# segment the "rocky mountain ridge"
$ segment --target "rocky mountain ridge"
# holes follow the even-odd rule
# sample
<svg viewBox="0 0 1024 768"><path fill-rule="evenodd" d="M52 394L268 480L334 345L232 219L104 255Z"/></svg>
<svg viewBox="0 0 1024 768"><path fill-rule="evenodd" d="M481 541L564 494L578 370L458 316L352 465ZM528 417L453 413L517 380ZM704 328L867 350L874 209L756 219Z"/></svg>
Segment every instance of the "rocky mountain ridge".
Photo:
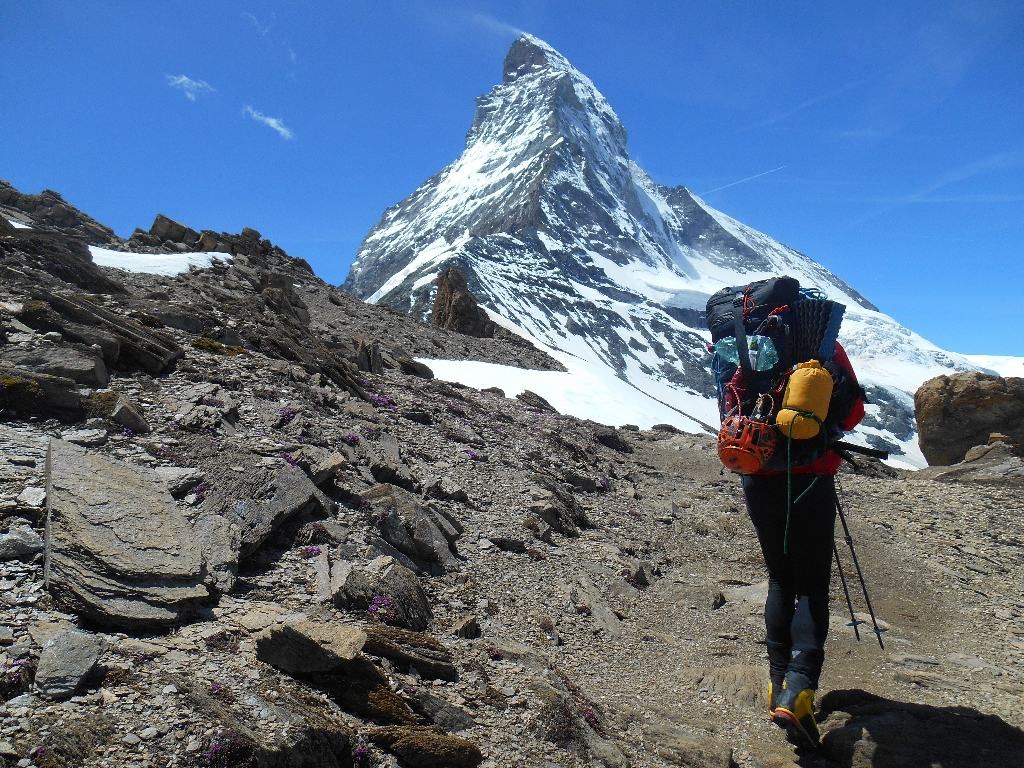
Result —
<svg viewBox="0 0 1024 768"><path fill-rule="evenodd" d="M660 428L612 427L559 414L535 394L512 397L437 380L418 359L432 355L551 369L558 362L522 340L467 336L358 300L319 281L301 262L243 232L246 250L193 265L180 257L175 275L137 271L154 253L120 251L119 269L89 261L95 251L76 224L0 234L0 766L221 767L309 765L369 768L663 766L769 768L905 765L1013 766L1024 751L1024 569L1015 485L939 483L867 461L842 477L853 529L889 650L855 643L837 585L821 704L825 748L818 754L798 754L764 717L763 567L734 476L723 474L711 438ZM163 241L158 256L186 255Z"/></svg>
<svg viewBox="0 0 1024 768"><path fill-rule="evenodd" d="M708 297L724 285L740 285L772 275L789 274L848 306L840 338L873 398L868 417L853 439L888 450L909 465L925 465L916 445L912 394L923 381L939 374L977 369L967 358L941 350L881 312L850 285L808 257L714 209L683 186L670 188L656 184L628 155L625 127L594 83L545 42L525 34L508 49L501 83L479 99L462 156L386 212L362 243L343 288L357 296L425 319L432 308L436 275L453 264L466 271L468 286L495 320L550 348L561 361L580 361L600 376L617 376L653 398L680 411L679 426L700 429L682 413L708 424L717 421L702 310Z"/></svg>

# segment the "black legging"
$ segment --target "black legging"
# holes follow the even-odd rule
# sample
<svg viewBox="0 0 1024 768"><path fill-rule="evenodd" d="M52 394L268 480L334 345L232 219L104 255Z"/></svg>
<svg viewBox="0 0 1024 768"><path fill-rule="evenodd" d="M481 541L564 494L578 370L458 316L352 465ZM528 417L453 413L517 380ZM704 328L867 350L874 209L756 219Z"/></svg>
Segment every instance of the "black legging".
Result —
<svg viewBox="0 0 1024 768"><path fill-rule="evenodd" d="M769 575L769 586L765 612L767 641L771 678L778 685L789 671L804 674L813 688L817 687L824 659L824 648L829 622L829 590L833 549L833 531L836 513L835 477L823 474L798 504L793 504L789 520L788 551L784 553L787 511L787 476L781 474L744 476L742 480L748 512L756 530ZM814 479L814 475L794 474L792 478L792 499L797 499Z"/></svg>

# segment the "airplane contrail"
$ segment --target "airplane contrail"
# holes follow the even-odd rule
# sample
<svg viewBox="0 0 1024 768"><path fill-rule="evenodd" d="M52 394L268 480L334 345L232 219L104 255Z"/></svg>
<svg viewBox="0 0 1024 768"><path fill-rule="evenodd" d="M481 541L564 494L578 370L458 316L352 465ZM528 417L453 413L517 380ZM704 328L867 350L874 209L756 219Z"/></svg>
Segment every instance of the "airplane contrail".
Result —
<svg viewBox="0 0 1024 768"><path fill-rule="evenodd" d="M774 169L764 172L755 175L723 186L703 193L699 193L699 197L705 195L752 180L788 167L787 164Z"/></svg>

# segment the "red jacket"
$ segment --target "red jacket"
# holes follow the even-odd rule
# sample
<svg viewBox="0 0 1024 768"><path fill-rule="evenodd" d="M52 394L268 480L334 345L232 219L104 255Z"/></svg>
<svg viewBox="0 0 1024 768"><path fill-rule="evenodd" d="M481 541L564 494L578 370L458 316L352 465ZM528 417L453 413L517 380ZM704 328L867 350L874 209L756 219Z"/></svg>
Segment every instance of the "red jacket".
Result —
<svg viewBox="0 0 1024 768"><path fill-rule="evenodd" d="M842 459L838 454L831 450L826 453L823 464L821 458L810 465L791 469L792 474L818 474L835 475L840 467ZM848 417L837 426L845 432L851 431L858 425L865 415L865 406L863 398L858 397ZM841 345L837 342L833 360L848 372L852 379L857 382L856 374L848 357ZM784 474L784 472L772 471L763 471L755 474Z"/></svg>

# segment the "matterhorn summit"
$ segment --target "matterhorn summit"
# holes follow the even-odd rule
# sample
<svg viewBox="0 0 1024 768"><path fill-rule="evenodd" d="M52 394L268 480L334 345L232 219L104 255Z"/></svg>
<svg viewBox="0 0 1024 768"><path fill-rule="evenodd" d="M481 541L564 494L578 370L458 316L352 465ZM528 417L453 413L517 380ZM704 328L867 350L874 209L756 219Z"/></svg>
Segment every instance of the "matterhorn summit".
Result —
<svg viewBox="0 0 1024 768"><path fill-rule="evenodd" d="M702 313L708 296L725 285L740 285L772 275L789 274L847 306L841 339L872 399L869 414L855 439L886 449L910 465L925 464L916 445L912 393L923 381L938 374L978 368L964 357L941 350L883 313L851 286L808 257L714 209L684 187L660 187L628 156L626 128L593 82L550 46L529 34L516 39L505 57L502 83L480 98L462 155L401 202L387 210L362 243L343 289L361 298L427 319L431 311L437 274L453 265L465 270L469 287L497 323L529 337L570 367L583 367L595 376L617 377L634 397L649 397L672 411L680 428L718 422Z"/></svg>

